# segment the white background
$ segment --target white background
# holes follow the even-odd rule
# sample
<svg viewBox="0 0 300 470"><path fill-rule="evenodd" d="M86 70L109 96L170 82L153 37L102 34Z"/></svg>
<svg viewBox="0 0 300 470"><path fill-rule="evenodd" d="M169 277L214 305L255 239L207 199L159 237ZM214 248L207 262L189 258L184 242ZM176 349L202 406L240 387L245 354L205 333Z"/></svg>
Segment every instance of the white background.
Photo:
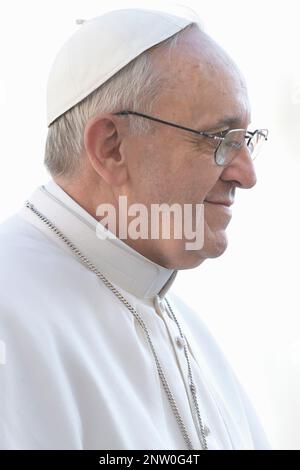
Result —
<svg viewBox="0 0 300 470"><path fill-rule="evenodd" d="M201 17L207 33L211 35L231 54L246 76L252 105L252 128L267 127L270 131L270 141L256 164L258 183L251 191L238 190L231 223L228 229L229 243L227 251L221 258L209 260L196 269L179 273L174 288L203 318L219 343L247 391L261 419L273 448L282 449L300 449L300 313L298 291L300 257L298 245L299 235L299 189L300 71L297 1L242 0L208 0L184 1L180 4L191 6ZM0 3L0 106L1 158L0 185L0 222L17 210L34 189L48 180L49 176L43 166L44 145L47 131L46 120L46 85L48 73L55 56L64 41L79 27L75 23L76 18L90 18L113 6L142 5L146 2L117 2L89 0L50 0L36 1L8 0ZM153 2L149 6L163 8L167 1Z"/></svg>

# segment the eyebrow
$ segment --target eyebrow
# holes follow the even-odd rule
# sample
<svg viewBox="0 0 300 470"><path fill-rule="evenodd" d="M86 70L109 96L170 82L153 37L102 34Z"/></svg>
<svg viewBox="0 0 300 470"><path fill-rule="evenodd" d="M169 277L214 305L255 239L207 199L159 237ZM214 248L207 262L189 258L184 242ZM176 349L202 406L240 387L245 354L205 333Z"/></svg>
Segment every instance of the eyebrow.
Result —
<svg viewBox="0 0 300 470"><path fill-rule="evenodd" d="M214 123L213 125L209 127L207 125L206 130L207 132L211 132L218 129L225 127L231 127L238 126L241 121L241 117L239 116L227 116L229 117L225 117ZM251 123L251 118L250 121Z"/></svg>

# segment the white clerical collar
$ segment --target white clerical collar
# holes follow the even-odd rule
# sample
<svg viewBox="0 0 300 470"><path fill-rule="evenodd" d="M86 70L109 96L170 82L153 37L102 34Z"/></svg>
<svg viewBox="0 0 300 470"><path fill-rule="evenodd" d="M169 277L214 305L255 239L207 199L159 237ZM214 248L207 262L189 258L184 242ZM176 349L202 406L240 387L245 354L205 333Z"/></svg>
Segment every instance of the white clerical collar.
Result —
<svg viewBox="0 0 300 470"><path fill-rule="evenodd" d="M157 295L164 296L176 277L177 270L168 269L153 262L145 257L118 238L108 238L102 239L96 236L96 228L98 221L93 217L65 192L52 178L46 185L41 186L29 197L29 201L67 237L110 281L139 298L152 298ZM57 243L63 244L55 234L51 234L51 230L31 211L24 206L18 214L44 231L48 230L50 238L57 237ZM69 246L64 247L72 253Z"/></svg>

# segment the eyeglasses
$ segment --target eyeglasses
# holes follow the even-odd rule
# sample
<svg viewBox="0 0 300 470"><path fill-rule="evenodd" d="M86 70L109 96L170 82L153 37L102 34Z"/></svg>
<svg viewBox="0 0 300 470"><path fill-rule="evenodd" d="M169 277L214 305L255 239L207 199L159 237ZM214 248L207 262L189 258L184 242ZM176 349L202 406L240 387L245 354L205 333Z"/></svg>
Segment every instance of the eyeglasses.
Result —
<svg viewBox="0 0 300 470"><path fill-rule="evenodd" d="M269 131L266 129L258 129L252 132L245 129L234 129L217 133L211 133L204 131L200 131L182 126L172 122L165 121L161 119L141 113L127 110L114 113L112 114L125 116L130 115L135 115L184 130L212 139L218 143L214 153L215 163L220 166L226 166L236 157L246 140L247 147L252 160L254 160L260 152L262 145L268 138Z"/></svg>

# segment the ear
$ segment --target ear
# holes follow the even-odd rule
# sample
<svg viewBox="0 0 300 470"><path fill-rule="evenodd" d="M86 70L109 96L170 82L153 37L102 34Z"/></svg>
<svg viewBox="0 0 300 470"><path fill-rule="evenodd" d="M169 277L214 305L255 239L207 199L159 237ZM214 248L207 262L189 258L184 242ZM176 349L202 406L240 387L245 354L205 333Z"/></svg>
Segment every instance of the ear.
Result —
<svg viewBox="0 0 300 470"><path fill-rule="evenodd" d="M120 148L122 140L122 131L121 127L118 123L116 118L110 114L102 114L97 116L93 116L87 123L84 132L84 145L89 162L98 175L108 184L112 186L120 186L124 184L128 178L128 171L126 163L126 159Z"/></svg>

